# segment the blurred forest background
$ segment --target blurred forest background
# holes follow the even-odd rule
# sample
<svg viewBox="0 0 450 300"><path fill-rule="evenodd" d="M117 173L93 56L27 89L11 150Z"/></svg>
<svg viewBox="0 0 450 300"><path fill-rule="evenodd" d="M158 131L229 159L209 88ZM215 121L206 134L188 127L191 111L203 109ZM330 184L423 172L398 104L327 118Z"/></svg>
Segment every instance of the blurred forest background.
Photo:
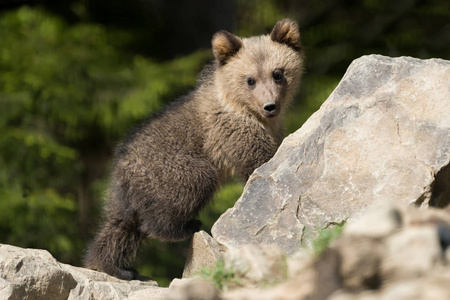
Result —
<svg viewBox="0 0 450 300"><path fill-rule="evenodd" d="M48 249L61 262L80 265L83 252L100 224L102 203L107 185L112 149L125 133L145 116L159 109L168 102L192 89L198 73L206 62L211 61L210 41L214 32L224 28L243 37L268 33L279 19L289 17L299 21L306 57L306 71L299 93L287 119L288 133L296 130L326 99L341 79L351 61L363 55L376 53L391 56L407 55L422 58L450 58L450 1L444 0L378 0L321 0L237 0L231 1L211 0L174 1L152 0L0 0L0 242L19 246ZM150 241L140 251L136 266L143 275L152 276L163 285L181 274L189 242L173 244ZM219 215L237 200L244 187L239 183L231 182L221 189L214 202L201 215L207 232Z"/></svg>

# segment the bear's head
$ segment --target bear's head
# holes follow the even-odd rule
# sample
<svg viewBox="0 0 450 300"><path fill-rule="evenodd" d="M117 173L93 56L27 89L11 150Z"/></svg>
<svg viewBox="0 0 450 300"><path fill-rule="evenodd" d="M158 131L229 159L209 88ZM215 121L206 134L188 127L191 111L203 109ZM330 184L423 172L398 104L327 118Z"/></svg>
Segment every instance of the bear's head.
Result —
<svg viewBox="0 0 450 300"><path fill-rule="evenodd" d="M250 113L263 123L270 123L284 113L286 107L292 99L294 93L300 82L300 78L302 73L303 59L302 47L300 41L300 35L297 23L289 19L283 19L275 25L270 35L259 36L247 38L240 38L226 31L220 31L213 36L212 45L216 65L215 84L219 91L219 97L225 107L229 110L246 114Z"/></svg>

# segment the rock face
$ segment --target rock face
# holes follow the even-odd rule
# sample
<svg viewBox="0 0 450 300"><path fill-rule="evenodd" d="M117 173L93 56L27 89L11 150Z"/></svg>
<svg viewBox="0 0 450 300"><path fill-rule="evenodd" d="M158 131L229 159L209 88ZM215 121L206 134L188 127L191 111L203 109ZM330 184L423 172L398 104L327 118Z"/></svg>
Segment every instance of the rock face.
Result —
<svg viewBox="0 0 450 300"><path fill-rule="evenodd" d="M296 132L285 139L273 159L255 171L248 181L243 193L233 208L221 216L212 229L213 236L219 243L231 248L250 243L277 244L288 253L292 253L309 244L318 229L348 220L356 219L373 204L382 201L388 201L396 204L443 207L450 202L450 62L438 59L422 60L407 57L395 58L372 55L363 57L354 61L336 89L318 111Z"/></svg>
<svg viewBox="0 0 450 300"><path fill-rule="evenodd" d="M50 299L54 300L63 299L79 300L108 299L143 299L134 295L145 295L147 299L160 300L164 299L166 289L158 287L155 281L145 282L135 280L130 282L120 280L103 273L59 263L46 250L26 249L0 244L0 299L18 300L25 299Z"/></svg>

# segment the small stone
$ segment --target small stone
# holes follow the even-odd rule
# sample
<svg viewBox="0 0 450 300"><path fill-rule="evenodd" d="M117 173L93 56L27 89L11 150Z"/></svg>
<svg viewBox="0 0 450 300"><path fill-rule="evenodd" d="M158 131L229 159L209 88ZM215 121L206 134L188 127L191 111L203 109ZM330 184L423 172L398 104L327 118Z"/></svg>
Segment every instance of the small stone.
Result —
<svg viewBox="0 0 450 300"><path fill-rule="evenodd" d="M253 284L272 284L286 280L287 274L287 269L286 256L283 250L279 247L275 245L258 245L248 244L250 245L245 245L238 249L229 249L224 256L225 267L233 271L238 278L242 278Z"/></svg>
<svg viewBox="0 0 450 300"><path fill-rule="evenodd" d="M430 226L422 226L418 227L408 227L401 231L389 237L386 242L386 252L384 255L381 266L382 277L386 280L392 280L414 278L425 274L430 271L436 266L443 263L443 252L440 243L436 227Z"/></svg>
<svg viewBox="0 0 450 300"><path fill-rule="evenodd" d="M296 253L295 253L287 258L288 276L288 278L291 278L301 273L307 269L311 266L313 262L313 258L310 254L305 251L300 251Z"/></svg>
<svg viewBox="0 0 450 300"><path fill-rule="evenodd" d="M434 226L450 226L450 210L441 209L437 209L432 207L425 209L418 209L415 207L407 207L403 208L404 212L403 214L404 216L403 220L404 226L421 226L425 225Z"/></svg>
<svg viewBox="0 0 450 300"><path fill-rule="evenodd" d="M342 279L343 286L350 290L376 289L380 287L381 283L381 279L379 267L383 253L383 249L378 240L362 236L350 236L344 236L340 239L333 246L340 254L340 275Z"/></svg>
<svg viewBox="0 0 450 300"><path fill-rule="evenodd" d="M194 278L189 278L185 279L177 279L173 280L169 287L167 295L167 300L220 300L219 292L214 285L210 282L202 279Z"/></svg>
<svg viewBox="0 0 450 300"><path fill-rule="evenodd" d="M168 288L148 288L141 290L130 293L126 300L140 300L144 299L151 300L166 300L167 298Z"/></svg>
<svg viewBox="0 0 450 300"><path fill-rule="evenodd" d="M351 235L359 235L374 238L380 238L386 236L399 229L402 223L400 211L396 207L389 203L382 203L382 205L377 205L371 208L362 216L352 222L348 222L344 227L344 233Z"/></svg>
<svg viewBox="0 0 450 300"><path fill-rule="evenodd" d="M378 299L385 300L395 299L396 300L420 300L424 299L443 300L450 299L450 290L448 286L448 278L420 278L422 279L399 281L400 282L395 282L387 286L382 292Z"/></svg>
<svg viewBox="0 0 450 300"><path fill-rule="evenodd" d="M275 300L300 300L304 299L317 300L326 299L324 298L313 298L311 296L316 288L316 275L313 269L309 268L300 274L292 278L286 282L274 287L268 288L244 288L230 291L223 293L222 300Z"/></svg>
<svg viewBox="0 0 450 300"><path fill-rule="evenodd" d="M182 277L187 278L195 276L204 268L211 268L215 267L217 261L222 258L224 248L219 244L210 236L204 231L201 231L194 234L189 250L183 273Z"/></svg>

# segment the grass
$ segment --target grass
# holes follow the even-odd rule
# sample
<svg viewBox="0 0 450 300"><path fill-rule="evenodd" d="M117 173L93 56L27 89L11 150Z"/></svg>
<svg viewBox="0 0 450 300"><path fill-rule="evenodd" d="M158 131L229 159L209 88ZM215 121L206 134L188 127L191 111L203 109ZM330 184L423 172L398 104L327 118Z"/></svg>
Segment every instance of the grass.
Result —
<svg viewBox="0 0 450 300"><path fill-rule="evenodd" d="M345 221L344 222L325 228L321 229L318 233L318 235L314 241L313 239L312 246L312 250L314 255L317 256L321 254L331 243L333 241L339 237L342 234Z"/></svg>
<svg viewBox="0 0 450 300"><path fill-rule="evenodd" d="M225 264L223 260L218 260L215 267L210 268L206 268L206 267L201 270L199 275L204 279L208 280L214 283L217 288L221 291L227 290L230 285L233 284L241 285L240 281L237 277L232 267L225 267Z"/></svg>

